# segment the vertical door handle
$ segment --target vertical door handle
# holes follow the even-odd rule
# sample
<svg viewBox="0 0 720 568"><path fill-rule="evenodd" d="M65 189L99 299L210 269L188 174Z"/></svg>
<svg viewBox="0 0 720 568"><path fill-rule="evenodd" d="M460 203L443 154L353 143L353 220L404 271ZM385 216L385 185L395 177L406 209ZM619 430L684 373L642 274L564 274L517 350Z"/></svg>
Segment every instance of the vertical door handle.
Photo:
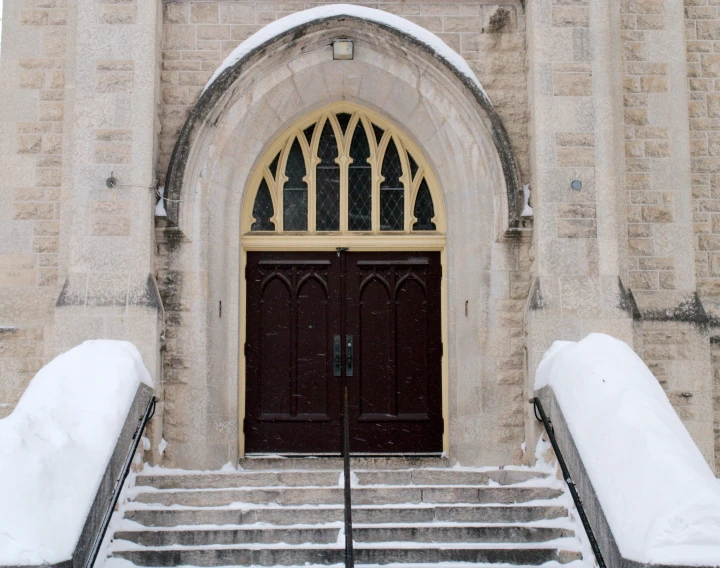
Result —
<svg viewBox="0 0 720 568"><path fill-rule="evenodd" d="M353 376L353 335L346 335L346 376Z"/></svg>
<svg viewBox="0 0 720 568"><path fill-rule="evenodd" d="M336 377L340 377L342 372L341 349L341 335L334 335L333 342L333 375Z"/></svg>

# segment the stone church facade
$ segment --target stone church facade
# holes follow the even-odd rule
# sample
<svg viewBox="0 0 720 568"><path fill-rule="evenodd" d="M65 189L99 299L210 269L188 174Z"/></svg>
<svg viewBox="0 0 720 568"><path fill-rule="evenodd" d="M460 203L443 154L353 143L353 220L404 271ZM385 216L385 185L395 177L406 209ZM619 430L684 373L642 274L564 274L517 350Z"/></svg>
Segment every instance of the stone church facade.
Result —
<svg viewBox="0 0 720 568"><path fill-rule="evenodd" d="M0 69L0 417L10 413L32 376L47 360L89 338L127 339L137 346L155 379L160 404L153 426L154 447L164 438L163 466L215 469L247 452L292 452L292 447L272 444L301 423L302 379L327 370L323 389L336 377L352 381L379 359L377 375L404 364L429 377L417 402L434 401L432 443L411 442L400 453L444 452L464 465L529 464L538 430L529 402L537 362L554 340L578 340L592 332L608 333L629 343L652 369L712 468L720 467L720 46L720 7L712 0L375 1L358 4L388 13L388 19L341 13L291 21L211 77L238 45L277 20L327 3L292 0L5 0ZM332 298L349 301L354 270L396 282L390 363L382 363L384 339L365 339L376 326L347 333L350 309L329 307ZM330 311L288 335L288 376L294 377L286 414L281 402L263 402L264 370L287 359L275 338L319 310ZM374 430L381 453L425 418L400 395L387 415L407 417L398 431ZM432 33L466 61L482 88L423 38ZM425 294L405 317L399 295L412 279ZM263 295L273 276L297 287L291 300ZM281 315L271 310L312 298L297 282L315 278L318 299ZM311 358L298 355L318 320L327 323ZM367 175L365 213L353 213L356 183ZM352 59L336 59L333 43L352 41ZM394 222L384 212L385 202L401 199ZM300 453L322 453L312 433ZM359 409L383 383L357 394ZM331 158L323 159L324 136L334 144ZM155 216L160 187L166 215ZM420 36L407 30L405 20L422 27ZM335 271L344 292L331 293ZM291 222L297 196L302 220ZM356 305L367 305L362 281ZM311 359L322 367L302 374ZM321 213L328 207L336 212L329 222ZM407 337L427 338L412 348ZM256 410L277 403L277 413ZM398 155L393 175L389 155Z"/></svg>

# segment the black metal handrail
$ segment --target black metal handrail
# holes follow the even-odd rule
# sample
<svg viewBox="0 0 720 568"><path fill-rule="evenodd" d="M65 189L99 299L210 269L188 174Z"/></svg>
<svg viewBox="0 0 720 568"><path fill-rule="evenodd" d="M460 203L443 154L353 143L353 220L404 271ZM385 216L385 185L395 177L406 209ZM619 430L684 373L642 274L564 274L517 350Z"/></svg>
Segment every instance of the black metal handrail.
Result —
<svg viewBox="0 0 720 568"><path fill-rule="evenodd" d="M538 397L533 398L536 419L542 422L547 433L563 474L563 477L569 489L594 554L598 564L599 568L606 568L605 562L585 512L581 499L573 482L566 464L557 442L552 425L545 413L542 403ZM540 416L536 415L539 411Z"/></svg>
<svg viewBox="0 0 720 568"><path fill-rule="evenodd" d="M107 507L99 530L95 537L91 550L85 564L85 568L93 568L98 555L116 505L125 482L129 473L132 462L142 437L145 428L149 420L154 416L157 398L152 396L148 403L143 415L134 434L129 451L125 459L120 475L116 481L113 490L110 502Z"/></svg>
<svg viewBox="0 0 720 568"><path fill-rule="evenodd" d="M354 568L354 558L352 528L351 499L350 457L349 454L349 417L348 388L345 384L343 391L343 455L344 477L344 514L345 536L345 568Z"/></svg>

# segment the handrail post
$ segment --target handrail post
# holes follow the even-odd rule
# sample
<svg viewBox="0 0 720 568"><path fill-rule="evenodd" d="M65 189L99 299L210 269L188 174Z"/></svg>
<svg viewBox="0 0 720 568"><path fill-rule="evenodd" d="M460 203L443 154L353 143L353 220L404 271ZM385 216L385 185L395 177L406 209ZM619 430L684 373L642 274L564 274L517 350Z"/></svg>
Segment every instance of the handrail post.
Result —
<svg viewBox="0 0 720 568"><path fill-rule="evenodd" d="M352 529L351 500L350 456L349 455L349 419L348 388L346 383L343 388L343 455L344 477L344 512L345 534L345 568L354 568L354 559Z"/></svg>
<svg viewBox="0 0 720 568"><path fill-rule="evenodd" d="M561 452L554 434L554 430L546 415L541 401L538 396L532 400L535 409L539 412L540 416L538 420L542 422L559 463L565 481L569 489L594 554L600 568L606 568L605 562L583 507L581 499L573 482L565 461Z"/></svg>

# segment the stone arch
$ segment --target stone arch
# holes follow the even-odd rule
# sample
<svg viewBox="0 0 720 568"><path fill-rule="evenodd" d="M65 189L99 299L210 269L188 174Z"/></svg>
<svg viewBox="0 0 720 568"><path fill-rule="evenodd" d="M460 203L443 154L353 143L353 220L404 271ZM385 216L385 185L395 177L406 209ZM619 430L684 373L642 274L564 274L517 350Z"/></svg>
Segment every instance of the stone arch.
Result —
<svg viewBox="0 0 720 568"><path fill-rule="evenodd" d="M417 147L433 170L445 202L446 230L443 252L446 266L447 336L444 364L448 366L449 386L446 401L449 411L450 455L465 464L492 465L516 462L523 430L513 424L511 435L502 434L501 448L479 442L478 432L505 428L494 414L504 409L489 402L482 408L481 395L490 401L500 393L493 381L498 350L483 330L506 325L495 307L498 296L506 298L521 265L523 243L516 239L498 239L519 222L519 186L514 159L503 127L481 88L425 44L392 26L353 16L336 15L311 21L271 38L220 73L192 110L177 141L166 180L168 227L158 232L163 270L167 271L174 321L168 321L168 335L181 345L183 362L169 357L175 376L166 385L167 465L198 469L218 467L237 457L244 392L239 387L243 288L242 259L247 244L241 230L242 207L253 173L276 138L304 116L341 100L366 108L396 124ZM348 38L355 42L355 60L333 61L328 49L333 39ZM522 387L512 385L517 399L522 397Z"/></svg>
<svg viewBox="0 0 720 568"><path fill-rule="evenodd" d="M205 144L212 138L212 133L225 112L247 83L253 84L263 78L253 73L259 68L265 68L275 52L295 51L297 56L310 52L303 44L309 44L308 39L318 35L339 37L337 33L348 30L348 39L355 37L354 30L360 37L376 35L390 42L396 42L404 51L418 55L443 72L448 79L464 89L489 133L501 167L504 191L496 203L502 210L496 211L498 236L520 226L523 200L517 164L509 138L501 119L483 88L449 60L446 53L439 52L420 37L404 30L411 26L418 27L400 17L387 14L380 20L363 17L380 11L341 5L336 14L324 15L328 10L318 9L305 12L318 12L318 17L287 27L243 53L234 62L223 65L215 74L191 110L179 134L170 159L165 180L165 195L168 218L171 225L178 225L182 228L180 203L189 200L184 189L193 183L193 157L197 158ZM295 58L291 56L282 63L288 64ZM432 34L423 30L425 36ZM345 14L342 8L349 8Z"/></svg>

